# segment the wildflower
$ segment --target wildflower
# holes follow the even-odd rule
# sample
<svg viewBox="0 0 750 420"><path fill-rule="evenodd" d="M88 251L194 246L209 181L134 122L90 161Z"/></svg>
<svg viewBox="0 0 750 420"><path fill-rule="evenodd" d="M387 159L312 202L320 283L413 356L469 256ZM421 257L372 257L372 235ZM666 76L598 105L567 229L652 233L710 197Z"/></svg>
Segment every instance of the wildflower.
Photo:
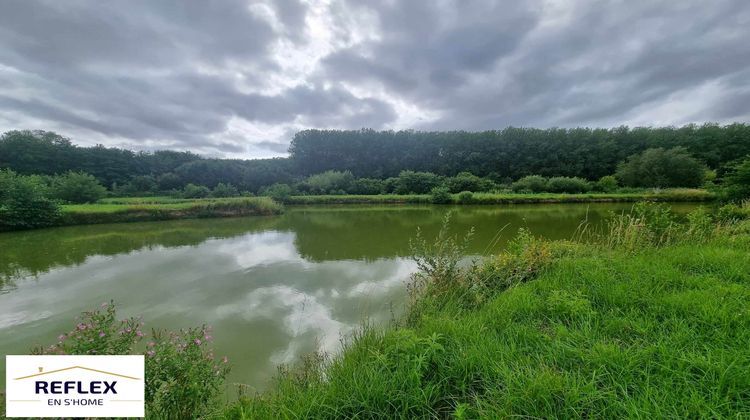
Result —
<svg viewBox="0 0 750 420"><path fill-rule="evenodd" d="M196 338L194 341L196 345L200 345L201 344L201 340Z"/></svg>
<svg viewBox="0 0 750 420"><path fill-rule="evenodd" d="M105 308L109 305L108 304L107 302L103 302L100 306L102 307L100 308Z"/></svg>
<svg viewBox="0 0 750 420"><path fill-rule="evenodd" d="M58 340L61 341L65 340L66 336L65 334L62 334L58 336Z"/></svg>
<svg viewBox="0 0 750 420"><path fill-rule="evenodd" d="M155 355L155 351L153 350L149 350L148 352L147 350L147 355L151 357L153 357Z"/></svg>
<svg viewBox="0 0 750 420"><path fill-rule="evenodd" d="M222 358L222 362L224 363L228 363L228 359L227 356L225 356Z"/></svg>
<svg viewBox="0 0 750 420"><path fill-rule="evenodd" d="M212 336L210 335L205 335L204 337L205 341L210 341L212 340Z"/></svg>
<svg viewBox="0 0 750 420"><path fill-rule="evenodd" d="M152 347L155 346L155 342L150 342L146 345L148 345L148 347Z"/></svg>
<svg viewBox="0 0 750 420"><path fill-rule="evenodd" d="M104 337L106 334L104 332L100 332L99 335L100 338Z"/></svg>
<svg viewBox="0 0 750 420"><path fill-rule="evenodd" d="M138 331L137 329L136 334L138 337L143 337L144 334L139 330Z"/></svg>

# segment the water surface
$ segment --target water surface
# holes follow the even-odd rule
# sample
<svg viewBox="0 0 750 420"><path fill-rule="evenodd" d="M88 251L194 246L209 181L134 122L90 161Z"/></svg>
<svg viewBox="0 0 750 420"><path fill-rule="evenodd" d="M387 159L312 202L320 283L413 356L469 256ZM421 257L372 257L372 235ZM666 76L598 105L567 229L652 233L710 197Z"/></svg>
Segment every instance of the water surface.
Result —
<svg viewBox="0 0 750 420"><path fill-rule="evenodd" d="M439 230L444 213L453 211L452 229L459 234L474 226L476 233L468 253L472 255L485 255L499 251L521 226L529 229L533 234L552 239L571 238L583 219L596 226L612 212L628 211L632 205L599 203L493 206L339 206L290 208L280 216L79 226L0 234L0 354L27 354L32 346L53 344L59 334L70 329L77 314L114 298L121 317L142 315L147 327L177 329L206 323L213 326L217 354L229 356L233 368L228 382L246 384L260 390L268 384L278 364L295 361L300 355L319 348L335 352L341 337L366 319L382 323L400 311L404 301L404 283L416 267L407 257L408 243L418 227L430 238ZM691 204L675 204L675 210L682 213L696 206Z"/></svg>

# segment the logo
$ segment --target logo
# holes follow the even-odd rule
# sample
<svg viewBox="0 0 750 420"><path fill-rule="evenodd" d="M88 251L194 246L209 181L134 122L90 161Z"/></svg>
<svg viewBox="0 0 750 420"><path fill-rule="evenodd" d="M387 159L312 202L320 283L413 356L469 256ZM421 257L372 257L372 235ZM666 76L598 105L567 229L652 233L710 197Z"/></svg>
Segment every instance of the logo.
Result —
<svg viewBox="0 0 750 420"><path fill-rule="evenodd" d="M6 360L6 417L144 417L144 359L142 355L134 356L73 356L69 355L35 356L7 355Z"/></svg>

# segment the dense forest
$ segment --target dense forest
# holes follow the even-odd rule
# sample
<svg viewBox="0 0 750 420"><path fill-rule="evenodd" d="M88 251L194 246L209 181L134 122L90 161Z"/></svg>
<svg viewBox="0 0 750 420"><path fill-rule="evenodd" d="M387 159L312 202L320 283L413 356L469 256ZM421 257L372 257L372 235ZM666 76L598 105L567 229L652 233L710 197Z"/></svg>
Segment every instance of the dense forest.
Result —
<svg viewBox="0 0 750 420"><path fill-rule="evenodd" d="M210 159L188 152L162 151L148 153L101 146L77 147L71 140L55 133L40 131L10 131L0 136L0 168L10 169L21 175L53 175L73 171L91 174L110 190L125 194L138 191L167 191L193 184L213 188L220 184L230 184L239 190L255 193L272 184L292 184L313 175L332 170L352 174L354 178L383 179L397 176L404 171L423 172L443 176L471 173L499 184L508 184L526 176L573 177L594 181L613 174L630 157L650 149L681 150L721 177L725 170L750 153L750 125L739 123L723 126L712 124L657 128L627 128L598 129L586 128L562 129L507 128L497 131L470 132L460 131L438 132L354 130L305 130L296 134L291 143L288 158L246 160Z"/></svg>

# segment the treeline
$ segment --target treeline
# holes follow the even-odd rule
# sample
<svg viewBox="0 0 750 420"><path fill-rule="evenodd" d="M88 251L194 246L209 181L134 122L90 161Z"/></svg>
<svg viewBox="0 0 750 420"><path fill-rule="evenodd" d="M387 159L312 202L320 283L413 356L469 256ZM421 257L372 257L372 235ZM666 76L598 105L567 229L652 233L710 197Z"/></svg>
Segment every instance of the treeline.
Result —
<svg viewBox="0 0 750 420"><path fill-rule="evenodd" d="M486 180L484 186L510 186L524 177L573 178L596 184L602 177L616 175L621 186L640 187L700 186L705 179L721 178L750 153L750 124L725 125L706 124L664 128L560 129L507 128L499 131L467 132L460 131L438 132L351 130L307 130L297 133L290 144L290 158L246 160L208 159L192 153L171 151L139 152L101 146L79 147L66 138L54 133L41 131L11 131L0 136L0 168L9 168L22 175L84 172L94 176L115 195L131 195L183 190L190 184L213 189L222 184L242 192L257 194L274 185L285 184L302 193L319 193L314 176L330 171L350 174L356 180L350 188L332 189L349 193L400 193L393 178L399 178L403 172L449 177L470 174ZM623 171L622 167L627 164L639 170ZM560 180L552 182L555 191ZM205 195L205 189L196 194Z"/></svg>

